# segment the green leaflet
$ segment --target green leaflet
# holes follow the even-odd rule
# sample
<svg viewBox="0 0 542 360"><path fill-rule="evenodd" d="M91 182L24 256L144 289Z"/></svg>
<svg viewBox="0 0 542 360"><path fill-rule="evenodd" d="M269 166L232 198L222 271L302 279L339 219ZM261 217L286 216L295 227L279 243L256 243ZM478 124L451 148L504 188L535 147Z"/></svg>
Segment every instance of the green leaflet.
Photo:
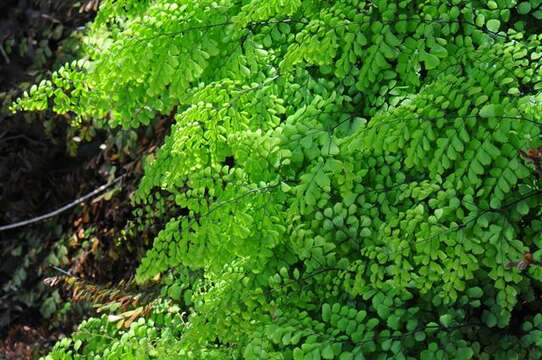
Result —
<svg viewBox="0 0 542 360"><path fill-rule="evenodd" d="M500 21L497 19L491 19L487 21L486 25L488 30L493 32L497 32L499 30L500 26Z"/></svg>

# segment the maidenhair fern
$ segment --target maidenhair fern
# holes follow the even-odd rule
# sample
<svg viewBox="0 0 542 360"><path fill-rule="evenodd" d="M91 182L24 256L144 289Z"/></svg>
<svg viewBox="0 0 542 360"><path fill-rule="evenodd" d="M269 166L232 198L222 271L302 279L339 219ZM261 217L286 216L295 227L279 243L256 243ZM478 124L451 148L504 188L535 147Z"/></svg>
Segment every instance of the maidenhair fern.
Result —
<svg viewBox="0 0 542 360"><path fill-rule="evenodd" d="M115 330L106 318L88 320L72 338L59 342L48 358L88 357L114 359L143 356L161 358L331 359L394 358L398 359L541 358L542 314L534 312L542 270L534 265L521 272L506 265L528 252L540 255L541 201L538 175L517 151L540 146L542 72L538 63L542 55L542 39L536 19L541 18L541 1L482 1L303 1L295 0L241 1L103 1L99 16L88 32L88 57L60 69L50 81L39 84L13 106L14 110L44 110L74 114L79 120L101 119L113 126L138 127L160 114L175 114L175 124L161 149L147 166L134 202L151 203L156 187L169 192L184 215L169 220L138 268L136 279L142 283L171 270L178 274L163 290L182 304L185 318L171 310L142 319L128 331Z"/></svg>

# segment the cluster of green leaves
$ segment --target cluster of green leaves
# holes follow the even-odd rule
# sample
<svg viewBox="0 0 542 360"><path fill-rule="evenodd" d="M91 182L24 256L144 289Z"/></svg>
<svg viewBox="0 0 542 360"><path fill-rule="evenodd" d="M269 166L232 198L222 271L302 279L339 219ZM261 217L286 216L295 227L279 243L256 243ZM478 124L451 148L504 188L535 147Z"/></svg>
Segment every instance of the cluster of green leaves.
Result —
<svg viewBox="0 0 542 360"><path fill-rule="evenodd" d="M51 264L57 265L66 259L67 249L64 245L64 241L60 241L50 249L44 249L42 242L42 237L48 230L56 236L61 236L61 227L57 226L52 229L44 229L40 232L28 232L17 237L14 246L2 248L2 256L6 259L5 264L0 267L4 280L0 290L0 306L4 314L0 325L2 329L17 317L17 312L24 308L39 308L43 317L50 319L62 302L58 291L49 292L45 285L41 284L37 278L45 275L47 266Z"/></svg>
<svg viewBox="0 0 542 360"><path fill-rule="evenodd" d="M178 306L164 301L155 305L154 309L147 319L141 318L137 321L132 323L129 329L119 329L111 320L110 316L104 315L99 318L92 318L82 322L76 334L71 337L60 340L52 351L45 359L109 359L130 358L135 359L142 358L142 353L154 358L169 359L175 359L175 350L178 346L179 329L183 328L183 320Z"/></svg>
<svg viewBox="0 0 542 360"><path fill-rule="evenodd" d="M156 187L171 194L183 214L168 221L137 270L136 280L143 283L172 268L183 275L165 284L164 295L180 301L188 315L187 322L167 324L163 334L141 319L141 333L108 331L107 318L89 320L72 338L59 343L48 358L90 354L107 358L167 357L272 359L447 358L540 358L542 345L538 339L541 315L526 308L540 294L536 280L542 273L534 264L522 273L505 265L530 250L538 257L541 236L539 180L517 150L540 146L542 36L532 29L539 1L518 4L511 0L475 2L348 0L330 2L285 0L255 1L105 1L88 39L103 46L87 58L67 66L16 103L14 109L40 110L51 104L54 111L107 120L113 126L137 127L159 114L175 113L175 125L153 160L149 162L134 201L151 205ZM523 315L512 319L514 310ZM80 337L83 330L93 337Z"/></svg>

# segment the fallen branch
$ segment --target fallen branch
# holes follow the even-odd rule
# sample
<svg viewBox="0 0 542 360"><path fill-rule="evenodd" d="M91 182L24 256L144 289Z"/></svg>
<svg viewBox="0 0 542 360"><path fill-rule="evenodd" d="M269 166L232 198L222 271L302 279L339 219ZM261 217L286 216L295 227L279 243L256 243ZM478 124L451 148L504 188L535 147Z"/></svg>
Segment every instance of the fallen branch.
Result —
<svg viewBox="0 0 542 360"><path fill-rule="evenodd" d="M127 175L121 175L110 182L99 187L93 191L58 209L40 216L30 219L6 225L0 226L0 231L3 231L29 225L61 214L61 213L74 207L90 198L94 197L105 190L123 179Z"/></svg>

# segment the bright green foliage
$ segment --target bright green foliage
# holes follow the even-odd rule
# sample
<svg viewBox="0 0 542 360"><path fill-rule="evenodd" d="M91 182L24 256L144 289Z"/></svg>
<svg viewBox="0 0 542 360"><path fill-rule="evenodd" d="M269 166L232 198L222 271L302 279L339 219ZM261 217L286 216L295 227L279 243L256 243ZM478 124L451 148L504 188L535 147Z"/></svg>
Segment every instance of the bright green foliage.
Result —
<svg viewBox="0 0 542 360"><path fill-rule="evenodd" d="M541 269L533 265L523 272L505 266L528 250L538 255L542 225L537 175L517 150L540 146L542 41L534 22L541 2L500 0L486 2L350 0L328 2L288 0L250 1L105 1L87 40L96 47L86 59L67 66L14 105L15 109L45 109L51 99L56 112L72 112L81 118L104 118L113 126L137 127L159 114L176 114L170 136L146 168L135 202L152 203L154 188L165 189L188 215L170 219L143 260L135 277L142 283L172 268L181 274L173 284L165 285L164 293L182 303L189 315L186 322L167 322L163 331L142 320L140 334L108 330L107 318L89 320L73 338L59 343L49 357L58 360L70 352L114 359L148 357L279 359L400 359L541 358L542 315L523 310L537 296ZM91 338L80 335L83 330L93 333Z"/></svg>

